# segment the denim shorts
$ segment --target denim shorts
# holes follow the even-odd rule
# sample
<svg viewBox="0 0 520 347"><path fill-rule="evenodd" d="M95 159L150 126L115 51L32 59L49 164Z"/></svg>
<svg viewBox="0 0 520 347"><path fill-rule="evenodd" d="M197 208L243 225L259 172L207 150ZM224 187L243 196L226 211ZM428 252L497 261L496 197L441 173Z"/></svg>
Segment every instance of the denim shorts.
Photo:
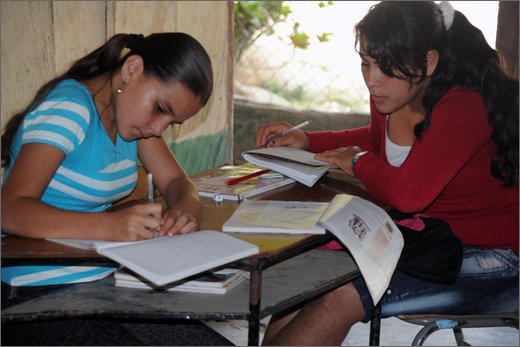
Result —
<svg viewBox="0 0 520 347"><path fill-rule="evenodd" d="M451 285L445 285L428 282L414 278L396 270L392 278L386 293L381 300L381 317L385 318L403 314L476 314L518 311L519 301L518 255L511 250L478 248L464 245L462 266L457 281ZM370 321L373 315L374 307L371 297L362 278L358 278L353 283L360 295L366 314L364 322Z"/></svg>

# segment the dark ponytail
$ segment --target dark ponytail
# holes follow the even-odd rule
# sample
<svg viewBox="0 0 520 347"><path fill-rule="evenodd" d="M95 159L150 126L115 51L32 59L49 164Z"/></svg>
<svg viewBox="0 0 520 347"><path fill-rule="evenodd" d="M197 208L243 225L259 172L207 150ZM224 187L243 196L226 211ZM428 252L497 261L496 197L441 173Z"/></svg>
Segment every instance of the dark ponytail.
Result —
<svg viewBox="0 0 520 347"><path fill-rule="evenodd" d="M508 76L503 68L498 52L489 46L480 30L472 25L462 13L455 11L453 24L446 33L446 44L435 71L431 78L431 82L424 99L424 104L427 117L423 123L417 125L416 132L420 133L428 126L432 111L435 105L444 93L451 88L458 85L481 93L488 113L489 122L493 130L491 137L497 147L497 151L492 161L491 170L492 175L503 182L505 186L518 185L519 127L519 90L518 77Z"/></svg>
<svg viewBox="0 0 520 347"><path fill-rule="evenodd" d="M12 117L5 126L1 139L1 153L2 167L10 165L10 148L16 132L26 115L35 109L56 85L65 79L86 80L108 73L110 77L117 72L129 56L136 54L140 55L143 59L145 75L156 78L164 82L178 81L184 85L200 98L201 105L205 105L210 97L213 86L213 75L210 57L198 41L189 35L182 33L158 33L146 36L134 34L116 34L103 45L77 61L63 74L48 82L39 89L31 103L23 110ZM121 55L126 47L129 51L122 58Z"/></svg>

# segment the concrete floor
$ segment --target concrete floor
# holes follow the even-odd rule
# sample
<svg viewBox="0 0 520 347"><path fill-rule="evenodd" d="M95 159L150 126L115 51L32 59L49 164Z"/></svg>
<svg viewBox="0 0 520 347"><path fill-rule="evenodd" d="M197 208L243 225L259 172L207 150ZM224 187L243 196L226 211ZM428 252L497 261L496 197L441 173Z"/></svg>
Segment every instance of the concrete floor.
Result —
<svg viewBox="0 0 520 347"><path fill-rule="evenodd" d="M517 329L505 327L499 328L475 328L463 330L467 342L474 346L519 346L519 334ZM411 345L413 338L422 327L418 325L407 323L396 318L382 319L381 328L380 346L407 346ZM239 320L231 320L222 322L210 321L204 322L238 346L247 346L247 321ZM358 323L352 328L350 333L343 342L341 346L367 346L369 337L369 324ZM455 346L456 344L451 330L444 330L433 333L425 342L424 346ZM261 322L266 325L271 317L268 317ZM264 329L261 329L260 341L262 340Z"/></svg>

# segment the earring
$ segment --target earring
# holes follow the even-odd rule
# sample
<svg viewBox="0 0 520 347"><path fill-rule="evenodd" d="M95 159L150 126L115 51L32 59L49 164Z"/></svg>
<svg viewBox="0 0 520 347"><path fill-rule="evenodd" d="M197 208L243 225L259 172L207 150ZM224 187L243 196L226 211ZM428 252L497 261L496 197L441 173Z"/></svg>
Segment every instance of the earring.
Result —
<svg viewBox="0 0 520 347"><path fill-rule="evenodd" d="M117 89L117 93L120 94L122 93L122 90L121 89Z"/></svg>

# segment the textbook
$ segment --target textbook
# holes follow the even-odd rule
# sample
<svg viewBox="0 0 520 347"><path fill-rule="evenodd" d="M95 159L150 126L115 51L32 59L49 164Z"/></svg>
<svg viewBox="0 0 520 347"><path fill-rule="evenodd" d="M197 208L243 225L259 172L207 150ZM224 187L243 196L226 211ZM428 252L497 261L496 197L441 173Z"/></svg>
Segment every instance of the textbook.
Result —
<svg viewBox="0 0 520 347"><path fill-rule="evenodd" d="M339 240L350 252L358 266L373 300L374 304L377 304L387 289L404 245L404 240L401 232L386 211L380 207L362 198L345 194L338 194L333 199L317 223L336 236Z"/></svg>
<svg viewBox="0 0 520 347"><path fill-rule="evenodd" d="M87 240L63 239L47 239L51 241L74 247L86 249L92 249L124 266L158 286L160 286L183 279L252 255L259 253L259 248L255 245L219 231L205 230L191 233L133 242L118 242Z"/></svg>
<svg viewBox="0 0 520 347"><path fill-rule="evenodd" d="M198 277L191 280L181 280L161 287L161 289L177 292L190 292L216 294L224 294L244 281L247 278L242 270L234 269L224 269L217 271L210 271L203 273ZM135 276L124 270L119 270L114 273L115 285L118 287L145 289L152 289L156 286L140 276Z"/></svg>
<svg viewBox="0 0 520 347"><path fill-rule="evenodd" d="M243 158L249 162L273 170L291 178L307 186L312 187L316 182L320 178L332 168L336 168L338 166L314 159L314 153L300 149L288 147L269 147L267 148L262 148L246 151L242 153Z"/></svg>
<svg viewBox="0 0 520 347"><path fill-rule="evenodd" d="M358 266L375 304L380 300L389 284L404 245L404 240L401 232L385 210L373 203L360 197L344 194L338 194L329 202L259 201L245 200L223 226L223 231L230 232L269 232L297 234L308 233L323 233L328 230L347 248Z"/></svg>
<svg viewBox="0 0 520 347"><path fill-rule="evenodd" d="M295 182L295 180L277 173L275 175L269 174L262 175L248 179L229 186L226 182L230 180L246 176L264 170L263 168L253 164L248 163L241 165L227 165L211 169L201 174L193 176L192 179L200 196L206 196L211 197L218 201L222 199L239 201Z"/></svg>
<svg viewBox="0 0 520 347"><path fill-rule="evenodd" d="M229 219L223 225L222 230L225 232L256 232L302 234L325 234L325 229L317 225L319 219L329 204L325 202L278 201L270 200L247 200L242 202Z"/></svg>

